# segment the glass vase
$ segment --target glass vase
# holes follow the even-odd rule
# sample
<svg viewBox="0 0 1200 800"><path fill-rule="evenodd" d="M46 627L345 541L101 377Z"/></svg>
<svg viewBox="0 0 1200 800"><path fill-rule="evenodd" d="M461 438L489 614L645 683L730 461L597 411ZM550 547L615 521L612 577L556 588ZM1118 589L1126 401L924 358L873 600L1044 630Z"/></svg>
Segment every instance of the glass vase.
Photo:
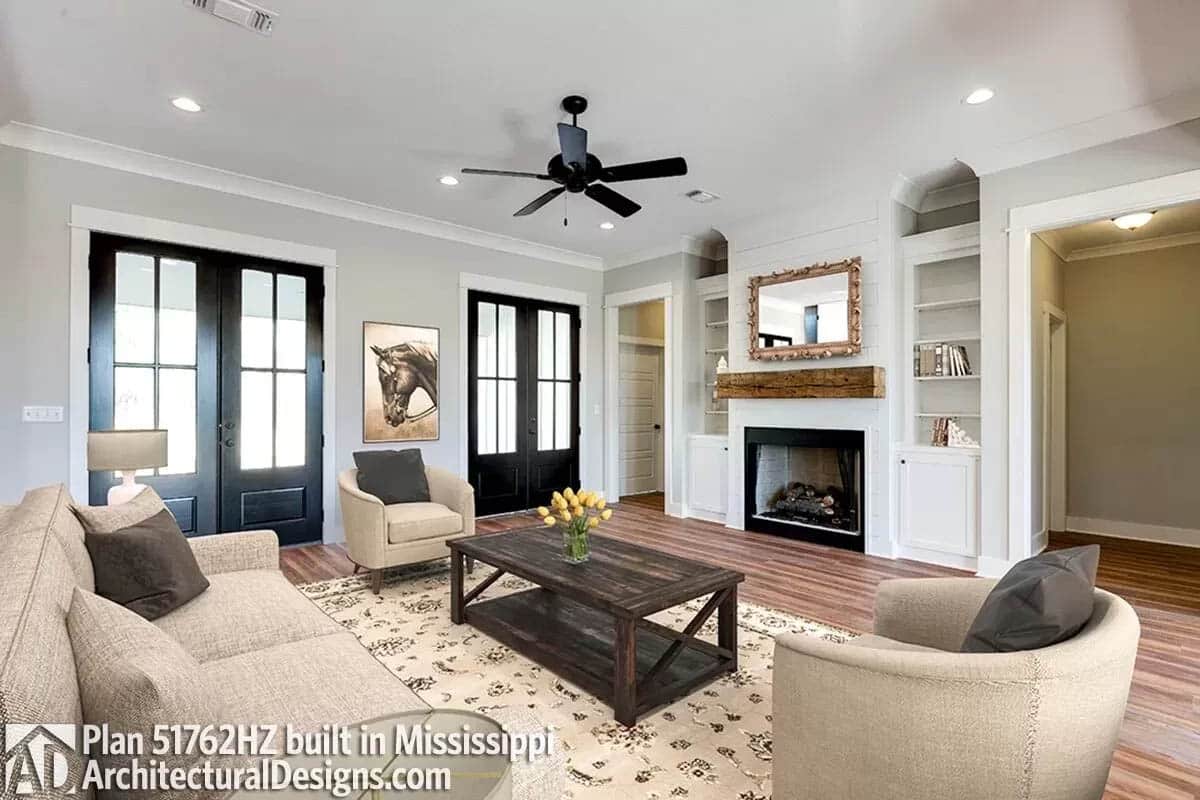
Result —
<svg viewBox="0 0 1200 800"><path fill-rule="evenodd" d="M587 527L581 527L572 526L563 528L563 558L566 562L576 564L586 562L590 555L590 545Z"/></svg>

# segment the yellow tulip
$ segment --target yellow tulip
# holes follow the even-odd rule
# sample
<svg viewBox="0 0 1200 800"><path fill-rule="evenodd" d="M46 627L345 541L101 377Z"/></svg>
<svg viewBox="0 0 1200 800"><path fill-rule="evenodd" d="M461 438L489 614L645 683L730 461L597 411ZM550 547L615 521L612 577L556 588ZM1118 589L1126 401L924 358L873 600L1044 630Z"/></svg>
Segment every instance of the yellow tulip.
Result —
<svg viewBox="0 0 1200 800"><path fill-rule="evenodd" d="M585 512L583 506L576 506L574 511L574 515L576 518L580 518L584 516Z"/></svg>
<svg viewBox="0 0 1200 800"><path fill-rule="evenodd" d="M553 516L549 515L544 517L544 524L549 527L555 525L556 521Z"/></svg>
<svg viewBox="0 0 1200 800"><path fill-rule="evenodd" d="M588 498L586 499L585 503L588 508L595 508L597 504L597 499L595 495L589 494Z"/></svg>
<svg viewBox="0 0 1200 800"><path fill-rule="evenodd" d="M588 528L595 528L599 526L600 522L599 518L594 516L589 519L588 524Z"/></svg>
<svg viewBox="0 0 1200 800"><path fill-rule="evenodd" d="M597 501L596 508L600 510L604 510L606 506L606 501L604 497L600 496Z"/></svg>
<svg viewBox="0 0 1200 800"><path fill-rule="evenodd" d="M537 512L539 516L544 518L548 516L550 512L548 508L543 506L537 508Z"/></svg>
<svg viewBox="0 0 1200 800"><path fill-rule="evenodd" d="M569 502L574 501L576 496L572 489L568 487L563 491L562 496Z"/></svg>
<svg viewBox="0 0 1200 800"><path fill-rule="evenodd" d="M604 509L600 514L600 519L607 521L611 518L613 513L612 509Z"/></svg>
<svg viewBox="0 0 1200 800"><path fill-rule="evenodd" d="M592 500L596 497L596 493L590 490L581 490L577 495L585 504Z"/></svg>
<svg viewBox="0 0 1200 800"><path fill-rule="evenodd" d="M561 517L564 521L568 522L572 519L571 512L563 508L560 512Z"/></svg>

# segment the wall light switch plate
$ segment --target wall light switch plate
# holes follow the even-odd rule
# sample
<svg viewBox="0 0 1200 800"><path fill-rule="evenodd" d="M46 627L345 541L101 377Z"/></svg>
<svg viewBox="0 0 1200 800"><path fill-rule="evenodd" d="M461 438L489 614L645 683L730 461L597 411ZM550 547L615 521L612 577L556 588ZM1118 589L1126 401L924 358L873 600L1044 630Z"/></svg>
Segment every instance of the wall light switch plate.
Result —
<svg viewBox="0 0 1200 800"><path fill-rule="evenodd" d="M23 406L22 421L28 423L61 423L64 419L64 406Z"/></svg>

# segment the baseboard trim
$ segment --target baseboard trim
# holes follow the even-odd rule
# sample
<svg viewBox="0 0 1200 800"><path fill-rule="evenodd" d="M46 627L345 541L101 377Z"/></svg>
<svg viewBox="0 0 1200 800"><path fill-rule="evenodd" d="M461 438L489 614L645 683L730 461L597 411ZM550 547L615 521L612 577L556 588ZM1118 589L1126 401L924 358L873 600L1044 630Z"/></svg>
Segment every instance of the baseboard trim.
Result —
<svg viewBox="0 0 1200 800"><path fill-rule="evenodd" d="M1068 516L1066 520L1068 531L1108 537L1200 548L1200 529L1191 529L1084 517Z"/></svg>
<svg viewBox="0 0 1200 800"><path fill-rule="evenodd" d="M911 560L968 571L976 571L978 559L976 557L944 552L908 545L901 543L895 552L894 558Z"/></svg>
<svg viewBox="0 0 1200 800"><path fill-rule="evenodd" d="M725 514L692 507L688 507L684 513L685 517L724 525L726 522Z"/></svg>
<svg viewBox="0 0 1200 800"><path fill-rule="evenodd" d="M998 578L1006 574L1016 562L1007 559L983 556L978 558L976 574L981 577Z"/></svg>
<svg viewBox="0 0 1200 800"><path fill-rule="evenodd" d="M1048 545L1049 529L1043 528L1042 530L1034 534L1032 538L1032 554L1037 555L1044 551Z"/></svg>

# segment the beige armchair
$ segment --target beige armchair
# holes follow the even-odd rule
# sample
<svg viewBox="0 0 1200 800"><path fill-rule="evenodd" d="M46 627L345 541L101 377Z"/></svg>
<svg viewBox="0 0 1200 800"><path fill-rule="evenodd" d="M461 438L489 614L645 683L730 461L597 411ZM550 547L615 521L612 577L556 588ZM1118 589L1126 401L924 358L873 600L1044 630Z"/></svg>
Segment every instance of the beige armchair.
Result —
<svg viewBox="0 0 1200 800"><path fill-rule="evenodd" d="M1124 714L1140 632L1137 616L1125 600L1102 590L1095 591L1095 609L1090 623L1072 639L1044 649L1017 653L963 654L956 652L994 581L974 578L891 580L880 585L876 601L875 633L842 645L800 635L782 635L776 639L773 693L773 796L779 800L864 800L876 798L920 798L924 800L1086 800L1101 798Z"/></svg>
<svg viewBox="0 0 1200 800"><path fill-rule="evenodd" d="M339 489L342 519L349 556L356 567L371 570L372 590L379 594L383 569L437 559L449 555L447 541L475 534L474 490L468 483L453 473L441 468L426 466L426 474L430 491L430 502L384 505L380 499L358 489L356 468L339 473Z"/></svg>

